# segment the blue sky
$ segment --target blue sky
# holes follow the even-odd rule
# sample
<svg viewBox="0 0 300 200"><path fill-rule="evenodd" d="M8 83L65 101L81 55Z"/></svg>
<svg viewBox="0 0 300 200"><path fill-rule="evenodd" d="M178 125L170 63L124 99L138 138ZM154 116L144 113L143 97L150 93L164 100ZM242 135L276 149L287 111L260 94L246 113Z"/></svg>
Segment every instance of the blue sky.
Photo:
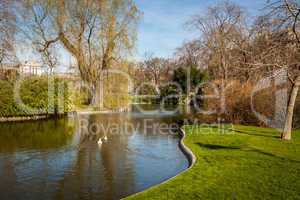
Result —
<svg viewBox="0 0 300 200"><path fill-rule="evenodd" d="M135 57L138 59L142 59L146 52L149 53L154 53L155 56L168 57L172 56L176 48L180 46L183 42L197 37L197 33L194 32L185 28L184 27L185 22L190 19L191 15L204 13L206 8L211 5L216 4L219 0L137 0L136 3L143 14L138 31L137 55ZM253 16L257 14L259 10L264 7L266 0L233 0L247 10L249 14Z"/></svg>
<svg viewBox="0 0 300 200"><path fill-rule="evenodd" d="M219 2L221 0L136 0L136 4L143 14L138 30L138 40L136 50L133 55L133 59L142 60L144 57L145 53L152 53L156 56L161 57L171 57L177 47L181 46L183 42L196 38L198 33L184 28L185 22L189 20L192 15L204 13L206 8ZM260 9L264 7L266 0L232 0L247 9L248 13L254 16L258 13ZM25 46L24 48L19 48L19 53L21 61L32 60L36 60L36 55ZM63 51L59 58L61 62L59 69L59 71L65 71L66 67L63 66L68 66L71 60L71 56Z"/></svg>

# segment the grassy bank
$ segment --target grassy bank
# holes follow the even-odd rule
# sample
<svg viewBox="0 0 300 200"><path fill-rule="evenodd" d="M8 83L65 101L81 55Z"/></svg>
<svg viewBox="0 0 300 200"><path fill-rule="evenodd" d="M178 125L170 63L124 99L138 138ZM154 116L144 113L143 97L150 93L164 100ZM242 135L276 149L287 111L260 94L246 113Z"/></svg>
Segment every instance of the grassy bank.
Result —
<svg viewBox="0 0 300 200"><path fill-rule="evenodd" d="M240 126L235 126L233 131L227 128L224 134L219 134L218 129L213 129L210 135L205 134L208 130L201 130L197 127L187 126L183 128L188 133L184 143L193 151L197 158L197 162L193 168L168 183L155 187L140 194L127 199L300 199L300 131L295 131L293 141L289 142L280 141L278 132L272 129Z"/></svg>

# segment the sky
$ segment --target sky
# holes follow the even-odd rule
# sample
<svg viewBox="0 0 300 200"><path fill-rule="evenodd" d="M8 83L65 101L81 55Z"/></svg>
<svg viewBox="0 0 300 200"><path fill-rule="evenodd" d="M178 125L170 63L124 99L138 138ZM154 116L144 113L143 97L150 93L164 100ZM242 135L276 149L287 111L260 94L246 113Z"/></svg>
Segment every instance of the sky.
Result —
<svg viewBox="0 0 300 200"><path fill-rule="evenodd" d="M138 39L136 49L133 53L133 59L139 61L144 59L146 54L153 54L154 56L167 58L172 56L177 48L181 46L183 42L191 40L197 37L199 33L188 29L185 24L194 14L203 14L208 6L217 4L220 0L135 0L136 3L142 14L138 29ZM230 0L237 3L247 10L248 13L253 16L257 15L260 10L264 7L267 0ZM68 53L62 51L60 58L60 66L58 71L65 71L70 64L70 62L75 62ZM25 46L24 48L20 48L18 54L20 55L21 61L36 60L32 58L37 56ZM59 52L62 49L58 49Z"/></svg>
<svg viewBox="0 0 300 200"><path fill-rule="evenodd" d="M137 53L135 57L139 60L143 58L147 52L159 57L168 57L172 56L177 47L181 46L183 42L196 38L198 33L187 28L184 25L193 15L198 14L205 13L205 10L208 6L216 4L220 0L137 0L136 2L138 7L143 14L138 30L138 39L136 53ZM266 0L233 0L243 7L252 16L254 16L264 7Z"/></svg>

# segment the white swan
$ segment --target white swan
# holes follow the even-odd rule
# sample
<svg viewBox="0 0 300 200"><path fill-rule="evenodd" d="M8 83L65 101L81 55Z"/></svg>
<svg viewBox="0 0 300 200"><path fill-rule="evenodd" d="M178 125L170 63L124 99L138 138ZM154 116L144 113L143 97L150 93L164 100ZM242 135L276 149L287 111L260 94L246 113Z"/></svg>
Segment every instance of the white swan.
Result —
<svg viewBox="0 0 300 200"><path fill-rule="evenodd" d="M106 135L103 137L104 142L105 141L109 140L108 139Z"/></svg>
<svg viewBox="0 0 300 200"><path fill-rule="evenodd" d="M102 144L102 139L100 138L97 143L98 143L99 146L103 145Z"/></svg>

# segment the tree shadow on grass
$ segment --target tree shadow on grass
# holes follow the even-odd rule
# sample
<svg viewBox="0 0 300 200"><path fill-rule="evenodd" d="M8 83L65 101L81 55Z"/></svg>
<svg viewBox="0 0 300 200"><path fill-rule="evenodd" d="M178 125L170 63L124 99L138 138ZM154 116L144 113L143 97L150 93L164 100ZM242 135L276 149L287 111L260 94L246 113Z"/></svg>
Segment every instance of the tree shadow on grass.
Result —
<svg viewBox="0 0 300 200"><path fill-rule="evenodd" d="M244 131L236 129L225 128L225 130L234 132L242 134L245 134L251 136L265 137L269 138L273 138L280 139L280 136L278 135L269 135L273 133L271 133L267 131ZM259 134L258 132L263 133L267 133L265 134Z"/></svg>
<svg viewBox="0 0 300 200"><path fill-rule="evenodd" d="M199 143L195 143L198 145L203 148L205 148L211 150L239 150L242 148L238 147L234 147L219 145L210 144L206 144L198 142Z"/></svg>
<svg viewBox="0 0 300 200"><path fill-rule="evenodd" d="M249 151L261 154L268 156L269 156L279 159L284 160L288 160L286 161L297 163L298 163L299 165L300 161L292 159L285 157L280 156L267 152L264 151L259 149L253 148L249 149L251 150L247 150ZM245 151L247 151L246 149Z"/></svg>
<svg viewBox="0 0 300 200"><path fill-rule="evenodd" d="M206 144L198 142L199 143L195 143L202 148L204 148L210 150L238 150L246 152L252 152L265 155L266 156L268 156L276 158L281 160L285 160L296 163L300 163L300 161L292 159L285 157L279 156L272 153L266 152L260 149L249 147L244 147L244 148L240 146L228 146L220 145L210 144Z"/></svg>
<svg viewBox="0 0 300 200"><path fill-rule="evenodd" d="M278 135L273 135L276 134L271 132L273 131L255 130L248 130L248 131L232 128L226 127L222 127L222 128L216 125L215 126L211 126L211 128L215 128L230 132L234 132L247 135L252 136L257 136L262 137L273 138L280 139L280 135L278 132Z"/></svg>

